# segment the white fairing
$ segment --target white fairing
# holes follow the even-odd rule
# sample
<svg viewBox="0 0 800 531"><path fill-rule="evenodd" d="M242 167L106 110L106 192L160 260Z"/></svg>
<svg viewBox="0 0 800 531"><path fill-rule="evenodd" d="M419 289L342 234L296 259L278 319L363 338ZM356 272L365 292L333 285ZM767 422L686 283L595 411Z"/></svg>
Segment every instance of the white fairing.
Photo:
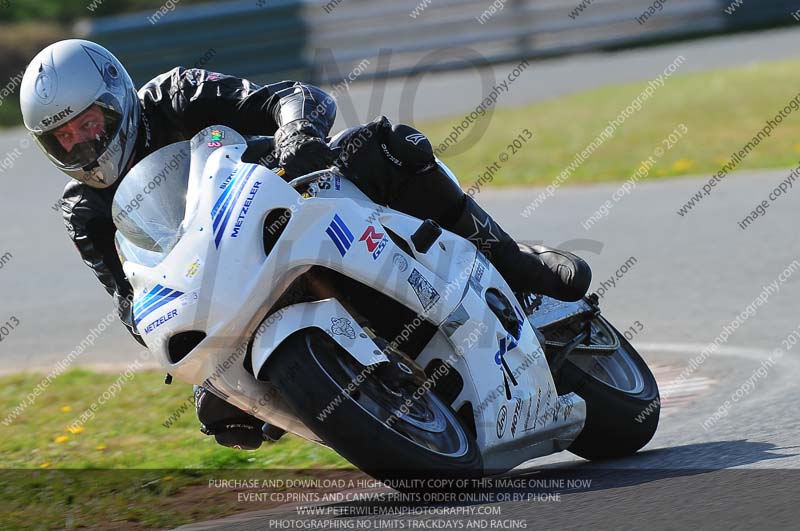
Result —
<svg viewBox="0 0 800 531"><path fill-rule="evenodd" d="M451 406L457 411L466 404L474 411L478 443L487 469L509 469L529 459L566 448L581 430L585 419L585 403L576 395L557 396L550 371L534 333L507 284L470 242L446 231L427 252L408 254L390 238L386 228L408 243L421 220L373 203L343 176L330 177L305 198L268 168L240 162L246 145L240 134L221 126L203 131L191 141L191 162L187 179L186 211L174 242L155 250L139 250L123 234L117 235L125 271L135 290L135 317L144 340L171 375L186 382L203 385L240 408L248 410L264 420L312 440L318 440L287 408L270 384L258 380L243 367L248 347L252 339L251 372L257 376L281 342L298 329L315 327L325 331L363 365L385 362L385 356L337 299L287 306L264 320L267 312L292 281L314 264L328 267L382 292L439 328L417 361L423 369L435 359L451 363L465 384ZM520 329L508 334L483 298L490 287L502 292L513 303L520 320ZM292 214L277 244L267 256L263 247L264 220L273 209L288 209ZM169 339L179 332L204 331L207 337L183 358L174 363L169 354ZM117 208L152 178L152 171L137 175L138 165L120 186ZM517 384L509 383L510 400L506 393L507 370Z"/></svg>

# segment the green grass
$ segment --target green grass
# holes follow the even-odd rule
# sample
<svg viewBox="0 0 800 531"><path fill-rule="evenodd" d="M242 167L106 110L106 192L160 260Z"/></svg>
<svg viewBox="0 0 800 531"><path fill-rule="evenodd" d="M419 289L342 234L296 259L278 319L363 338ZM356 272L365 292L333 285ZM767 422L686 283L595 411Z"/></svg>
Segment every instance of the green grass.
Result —
<svg viewBox="0 0 800 531"><path fill-rule="evenodd" d="M301 492L315 492L321 497L327 492L335 492L338 486L356 488L368 478L359 472L346 470L326 471L315 470L299 471L249 471L244 469L190 470L60 470L12 471L0 470L0 527L3 531L22 529L70 529L79 528L140 530L172 528L189 523L200 522L244 512L268 509L297 500L290 497ZM241 500L239 494L266 494L267 499ZM231 486L231 480L248 481L247 485ZM335 480L340 483L327 485L318 480ZM312 483L308 486L296 486L298 482ZM295 482L290 488L286 486L288 480ZM284 495L283 499L269 497Z"/></svg>
<svg viewBox="0 0 800 531"><path fill-rule="evenodd" d="M688 75L674 74L644 105L642 110L634 114L572 176L566 184L579 184L627 179L678 124L684 123L690 132L660 159L647 178L662 178L688 174L712 174L746 143L800 91L800 61L792 60ZM491 183L498 185L547 185L647 86L647 82L601 88L525 107L496 110L481 140L465 152L454 156L445 151L441 158L451 167L465 188L475 182L485 166L497 160L502 150L510 154L507 145L527 127L535 137L504 164ZM796 111L773 132L772 137L758 146L738 169L777 168L795 166L800 156L800 112ZM432 139L435 148L464 116L455 117L417 125Z"/></svg>
<svg viewBox="0 0 800 531"><path fill-rule="evenodd" d="M22 124L22 118L19 105L18 94L15 93L3 101L0 105L0 129L3 126L17 126Z"/></svg>
<svg viewBox="0 0 800 531"><path fill-rule="evenodd" d="M19 85L20 75L34 56L48 44L69 37L70 31L66 28L58 24L40 20L23 23L9 24L2 22L2 14L9 15L12 8L22 10L26 8L13 1L10 7L4 9L0 7L0 99L0 127L22 125L22 119L19 104Z"/></svg>
<svg viewBox="0 0 800 531"><path fill-rule="evenodd" d="M218 446L212 438L201 434L193 404L170 429L161 425L191 394L191 386L177 382L169 386L163 384L163 373L140 372L121 387L116 396L97 408L94 417L76 434L67 429L120 376L73 369L55 379L39 398L8 426L2 425L0 441L0 529L35 528L63 528L67 525L99 525L104 528L140 529L161 528L262 507L237 503L235 492L207 488L209 478L293 477L298 474L354 474L350 472L323 472L327 469L353 469L349 464L332 451L290 435L253 453ZM0 378L0 409L4 417L26 397L43 378L37 374L23 374Z"/></svg>
<svg viewBox="0 0 800 531"><path fill-rule="evenodd" d="M170 429L161 425L191 394L191 387L178 381L164 386L162 373L142 372L125 384L113 399L98 407L94 417L86 423L80 433L71 433L67 428L108 389L119 376L115 374L103 374L82 370L72 370L58 377L33 404L8 427L3 426L3 436L0 440L0 468L150 468L155 469L190 468L205 469L209 468L326 467L345 466L345 461L329 450L294 437L287 437L256 452L246 452L221 447L210 437L201 434L193 405ZM42 375L25 374L0 378L0 410L6 415L41 381Z"/></svg>

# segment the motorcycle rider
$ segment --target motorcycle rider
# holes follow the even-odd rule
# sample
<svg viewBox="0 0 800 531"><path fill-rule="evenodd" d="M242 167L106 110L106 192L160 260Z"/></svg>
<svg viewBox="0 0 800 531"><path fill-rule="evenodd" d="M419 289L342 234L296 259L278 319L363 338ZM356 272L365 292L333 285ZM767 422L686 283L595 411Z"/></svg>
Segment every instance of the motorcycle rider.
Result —
<svg viewBox="0 0 800 531"><path fill-rule="evenodd" d="M61 206L67 230L83 259L114 299L123 323L140 343L132 315L132 292L115 249L111 204L118 185L134 164L162 146L191 138L209 125L226 125L245 135L275 135L269 146L277 165L285 169L287 179L335 164L374 201L423 219L434 219L444 228L470 239L486 254L515 290L538 292L564 300L578 300L586 293L592 276L588 265L573 254L540 246L520 246L482 209L454 183L436 161L428 138L408 125L391 123L384 115L365 125L348 129L331 138L327 137L337 114L334 100L317 86L295 81L284 81L261 86L244 79L200 69L178 67L154 78L137 91L125 68L107 49L86 40L70 39L47 46L31 62L22 78L20 102L25 125L52 163L71 178L64 191ZM242 448L259 447L263 422L234 407L199 386L195 390L197 411L204 433L215 436L220 444ZM339 148L350 156L337 158L332 148Z"/></svg>

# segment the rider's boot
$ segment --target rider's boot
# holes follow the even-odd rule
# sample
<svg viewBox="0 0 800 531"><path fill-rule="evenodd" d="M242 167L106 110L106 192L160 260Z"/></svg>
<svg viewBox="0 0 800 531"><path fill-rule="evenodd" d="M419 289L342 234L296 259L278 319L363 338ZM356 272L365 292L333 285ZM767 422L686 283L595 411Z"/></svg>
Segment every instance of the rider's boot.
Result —
<svg viewBox="0 0 800 531"><path fill-rule="evenodd" d="M203 387L195 386L194 391L197 414L201 424L201 431L207 435L214 435L218 444L236 449L255 450L261 446L264 436L262 429L264 425L263 421L246 413L218 397Z"/></svg>
<svg viewBox="0 0 800 531"><path fill-rule="evenodd" d="M455 219L443 227L470 240L482 251L515 291L528 291L549 296L566 301L578 301L587 293L592 277L590 268L586 262L574 254L540 245L529 246L524 244L518 244L468 195L464 193L463 206Z"/></svg>

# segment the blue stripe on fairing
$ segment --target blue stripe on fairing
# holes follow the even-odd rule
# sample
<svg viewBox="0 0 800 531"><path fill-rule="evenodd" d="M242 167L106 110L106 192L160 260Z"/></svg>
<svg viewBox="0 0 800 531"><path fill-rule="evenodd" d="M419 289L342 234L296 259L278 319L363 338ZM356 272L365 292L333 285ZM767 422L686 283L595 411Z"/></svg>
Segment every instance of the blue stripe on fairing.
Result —
<svg viewBox="0 0 800 531"><path fill-rule="evenodd" d="M326 230L326 232L335 244L337 247L341 255L344 256L346 253L346 251L338 237L333 230L331 224Z"/></svg>
<svg viewBox="0 0 800 531"><path fill-rule="evenodd" d="M340 215L336 214L334 216L334 221L336 221L341 227L344 232L345 232L349 239L349 242L352 243L355 239L353 235L350 231L346 224L344 222L339 216Z"/></svg>
<svg viewBox="0 0 800 531"><path fill-rule="evenodd" d="M137 326L143 319L165 304L172 302L183 294L183 292L176 291L163 298L156 304L152 306L140 315L136 315L134 312L134 321Z"/></svg>
<svg viewBox="0 0 800 531"><path fill-rule="evenodd" d="M349 249L351 246L351 242L345 235L340 226L337 225L334 220L329 226L329 229L332 229L338 236L341 242L346 249Z"/></svg>
<svg viewBox="0 0 800 531"><path fill-rule="evenodd" d="M156 294L156 293L161 290L165 288L159 284L155 286L149 291L150 292L144 294L141 299L134 304L134 309L138 306L143 302L147 300L152 296Z"/></svg>
<svg viewBox="0 0 800 531"><path fill-rule="evenodd" d="M226 186L225 189L218 199L211 211L212 218L214 218L220 208L224 208L223 202L226 202L226 198L228 198L233 186L238 179L238 177L243 167L239 167L231 176L231 179Z"/></svg>
<svg viewBox="0 0 800 531"><path fill-rule="evenodd" d="M151 289L149 293L147 294L134 305L134 311L138 311L143 310L145 306L149 305L153 300L161 297L172 291L172 289L157 285Z"/></svg>
<svg viewBox="0 0 800 531"><path fill-rule="evenodd" d="M259 166L253 165L246 175L241 180L241 182L236 191L232 201L231 201L224 214L224 219L215 237L215 244L217 248L225 231L236 203L244 190L245 189L250 177Z"/></svg>

